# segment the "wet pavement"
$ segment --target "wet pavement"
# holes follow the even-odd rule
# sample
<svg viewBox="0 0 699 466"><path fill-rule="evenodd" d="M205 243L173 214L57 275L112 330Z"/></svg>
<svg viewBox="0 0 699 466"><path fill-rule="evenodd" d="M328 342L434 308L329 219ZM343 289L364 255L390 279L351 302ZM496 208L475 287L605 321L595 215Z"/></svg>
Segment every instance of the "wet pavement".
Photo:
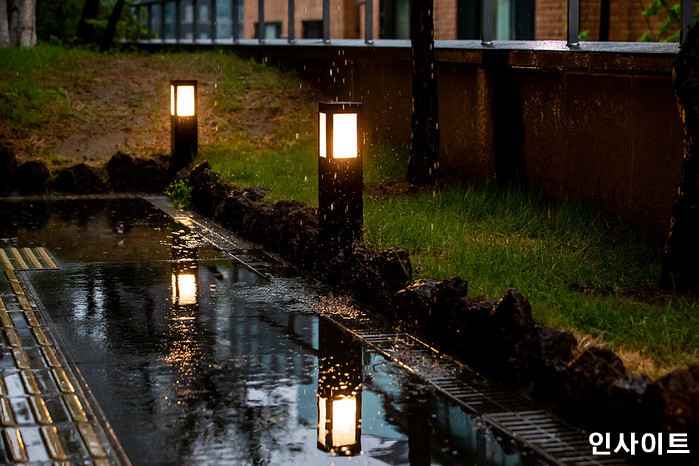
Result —
<svg viewBox="0 0 699 466"><path fill-rule="evenodd" d="M47 322L49 337L58 341L76 385L83 388L87 415L106 445L111 461L139 464L542 464L540 457L493 432L478 417L392 361L378 347L362 341L318 313L329 306L303 278L261 264L252 270L143 199L95 199L87 200L0 202L0 248L44 247L59 268L22 271L29 295L37 299L36 314ZM254 256L250 245L230 237L241 251L236 257ZM65 449L79 449L87 459L85 445L73 441ZM3 378L14 376L15 367L3 366Z"/></svg>

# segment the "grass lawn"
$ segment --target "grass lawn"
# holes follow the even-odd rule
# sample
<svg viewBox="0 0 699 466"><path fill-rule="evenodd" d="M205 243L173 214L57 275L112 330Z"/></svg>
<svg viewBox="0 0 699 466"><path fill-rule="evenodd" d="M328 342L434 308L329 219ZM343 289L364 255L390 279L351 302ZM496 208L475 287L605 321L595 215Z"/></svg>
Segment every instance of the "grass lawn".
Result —
<svg viewBox="0 0 699 466"><path fill-rule="evenodd" d="M365 150L365 240L377 248L400 246L409 250L418 278L443 278L458 275L468 280L471 296L496 300L510 286L518 288L531 300L536 320L573 331L585 341L606 342L621 354L631 370L657 376L677 366L699 360L699 308L696 298L664 294L655 284L660 273L658 249L617 222L607 222L574 203L551 203L535 192L522 192L489 184L481 186L442 185L408 196L399 182L404 179L407 156L405 150L371 143ZM223 53L105 54L43 45L33 50L0 49L0 138L12 142L23 159L41 157L55 164L83 161L96 164L112 156L117 148L138 154L169 150L169 78L195 78L200 82L200 157L231 181L244 186L261 186L271 189L270 199L295 199L313 205L317 203L316 102L324 98L292 74Z"/></svg>

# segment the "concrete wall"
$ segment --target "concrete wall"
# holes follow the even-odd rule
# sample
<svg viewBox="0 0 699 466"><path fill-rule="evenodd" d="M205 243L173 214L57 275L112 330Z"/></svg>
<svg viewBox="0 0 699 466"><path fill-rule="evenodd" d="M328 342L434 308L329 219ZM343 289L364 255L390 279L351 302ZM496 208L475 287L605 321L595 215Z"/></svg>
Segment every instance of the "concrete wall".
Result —
<svg viewBox="0 0 699 466"><path fill-rule="evenodd" d="M672 62L677 52L677 44L615 44L589 43L572 52L561 42L498 42L495 47L483 47L476 41L437 42L441 143L439 164L444 173L465 180L484 180L517 175L552 198L576 198L611 218L617 217L661 240L669 227L670 211L679 181L684 143L683 126L677 109L671 77ZM370 141L387 141L409 148L411 101L410 49L408 41L377 41L373 48L356 41L337 41L325 46L302 40L298 45L244 43L234 47L241 53L266 58L297 69L300 75L324 89L333 99L364 101L365 126Z"/></svg>

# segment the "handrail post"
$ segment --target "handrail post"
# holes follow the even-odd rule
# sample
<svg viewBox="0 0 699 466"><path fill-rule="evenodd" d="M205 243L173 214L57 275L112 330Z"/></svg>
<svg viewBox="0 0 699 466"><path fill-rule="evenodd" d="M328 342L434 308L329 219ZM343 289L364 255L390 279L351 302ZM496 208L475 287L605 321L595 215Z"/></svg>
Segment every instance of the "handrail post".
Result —
<svg viewBox="0 0 699 466"><path fill-rule="evenodd" d="M365 0L365 43L370 44L374 42L373 31L373 0Z"/></svg>
<svg viewBox="0 0 699 466"><path fill-rule="evenodd" d="M137 4L136 6L135 4L135 14L137 27L136 36L137 42L140 42L141 36L141 4Z"/></svg>
<svg viewBox="0 0 699 466"><path fill-rule="evenodd" d="M198 27L197 27L199 12L197 2L197 0L192 0L193 15L192 16L192 42L195 43L197 42L198 34Z"/></svg>
<svg viewBox="0 0 699 466"><path fill-rule="evenodd" d="M481 0L481 33L482 45L492 45L493 41L493 0Z"/></svg>
<svg viewBox="0 0 699 466"><path fill-rule="evenodd" d="M240 27L239 27L238 4L238 0L231 0L232 27L232 38L234 43L237 43L239 39L239 31Z"/></svg>
<svg viewBox="0 0 699 466"><path fill-rule="evenodd" d="M323 43L330 43L330 0L323 0L322 7L323 34Z"/></svg>
<svg viewBox="0 0 699 466"><path fill-rule="evenodd" d="M147 18L147 26L148 40L151 41L153 37L152 24L152 4L149 3L146 8Z"/></svg>
<svg viewBox="0 0 699 466"><path fill-rule="evenodd" d="M259 43L263 43L264 41L265 26L264 13L264 0L258 0L258 39Z"/></svg>
<svg viewBox="0 0 699 466"><path fill-rule="evenodd" d="M175 5L175 37L178 44L180 43L181 31L181 0L176 0Z"/></svg>
<svg viewBox="0 0 699 466"><path fill-rule="evenodd" d="M217 23L217 5L216 0L210 0L210 28L211 42L214 43L216 39L217 31L216 25Z"/></svg>
<svg viewBox="0 0 699 466"><path fill-rule="evenodd" d="M694 24L694 0L681 0L681 20L680 41L681 45L685 43L686 37L689 30Z"/></svg>
<svg viewBox="0 0 699 466"><path fill-rule="evenodd" d="M580 0L568 0L568 20L567 43L567 47L575 47L579 46L580 18Z"/></svg>
<svg viewBox="0 0 699 466"><path fill-rule="evenodd" d="M288 43L295 43L295 4L294 0L288 0Z"/></svg>
<svg viewBox="0 0 699 466"><path fill-rule="evenodd" d="M164 43L166 39L165 37L166 35L166 2L164 1L160 3L161 9L161 41Z"/></svg>

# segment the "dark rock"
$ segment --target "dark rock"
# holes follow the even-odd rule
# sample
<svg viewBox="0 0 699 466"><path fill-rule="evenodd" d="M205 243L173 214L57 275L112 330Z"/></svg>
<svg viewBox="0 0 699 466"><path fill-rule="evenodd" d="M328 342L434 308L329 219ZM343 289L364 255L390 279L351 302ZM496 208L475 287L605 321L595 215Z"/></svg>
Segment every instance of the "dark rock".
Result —
<svg viewBox="0 0 699 466"><path fill-rule="evenodd" d="M210 164L206 160L191 169L189 177L190 181L190 185L199 184L199 177L211 170Z"/></svg>
<svg viewBox="0 0 699 466"><path fill-rule="evenodd" d="M401 248L390 248L379 252L370 259L367 269L367 274L370 278L368 289L379 302L384 305L390 304L391 300L397 291L401 289L411 280L412 274L412 268L408 252Z"/></svg>
<svg viewBox="0 0 699 466"><path fill-rule="evenodd" d="M255 200L253 196L248 196L244 193L240 194L235 193L224 200L223 210L221 216L221 220L225 226L232 228L233 230L242 234L248 233L255 219L254 218L261 205L260 202Z"/></svg>
<svg viewBox="0 0 699 466"><path fill-rule="evenodd" d="M100 172L97 168L81 163L70 167L62 169L57 175L54 180L53 186L55 190L72 193L81 194L102 193L105 189L105 183Z"/></svg>
<svg viewBox="0 0 699 466"><path fill-rule="evenodd" d="M537 332L541 350L540 352L542 362L562 365L567 366L573 355L573 351L577 345L577 340L571 333L537 324L535 327Z"/></svg>
<svg viewBox="0 0 699 466"><path fill-rule="evenodd" d="M16 178L17 187L22 194L42 194L46 192L50 179L50 171L44 162L39 160L35 160L26 162L19 167Z"/></svg>
<svg viewBox="0 0 699 466"><path fill-rule="evenodd" d="M567 367L573 356L573 352L577 345L577 340L573 335L567 332L536 324L535 328L539 345L539 361L535 364L532 376L534 383L531 394L534 399L545 401L554 401L559 402L566 397L565 383Z"/></svg>
<svg viewBox="0 0 699 466"><path fill-rule="evenodd" d="M137 178L136 163L130 155L118 151L108 162L106 166L108 177L108 181L111 188L116 191L128 191L137 189Z"/></svg>
<svg viewBox="0 0 699 466"><path fill-rule="evenodd" d="M467 297L468 283L457 276L449 279L439 281L431 279L423 279L415 281L407 287L397 292L393 300L393 305L396 317L411 327L431 336L445 336L445 332L449 333L449 329L459 328L459 324L455 321L455 316L462 310L468 308L471 304Z"/></svg>
<svg viewBox="0 0 699 466"><path fill-rule="evenodd" d="M629 374L625 374L617 378L613 381L609 390L609 395L605 407L610 417L615 419L614 423L619 427L633 427L637 426L641 423L647 422L647 416L641 409L643 396L651 381L646 375L638 376Z"/></svg>
<svg viewBox="0 0 699 466"><path fill-rule="evenodd" d="M524 335L534 330L534 322L529 301L520 293L514 289L509 289L497 303L488 316L487 323L489 327L498 338L498 344L501 342L507 345L511 345L521 340Z"/></svg>
<svg viewBox="0 0 699 466"><path fill-rule="evenodd" d="M8 196L15 188L15 176L19 163L12 147L8 146L2 146L0 149L0 196Z"/></svg>
<svg viewBox="0 0 699 466"><path fill-rule="evenodd" d="M405 288L398 291L393 300L393 305L396 317L411 329L421 329L426 330L426 327L432 327L432 321L431 308L434 301L434 297L437 281L432 279L421 279L413 282Z"/></svg>
<svg viewBox="0 0 699 466"><path fill-rule="evenodd" d="M571 362L566 372L565 388L567 400L572 403L567 407L571 408L571 413L586 418L590 416L599 416L600 407L608 406L612 387L616 380L626 374L623 363L617 355L607 348L597 347L590 347Z"/></svg>
<svg viewBox="0 0 699 466"><path fill-rule="evenodd" d="M137 175L137 185L139 190L147 192L163 192L168 185L170 181L168 169L168 163L161 157L155 158L136 158L134 162Z"/></svg>
<svg viewBox="0 0 699 466"><path fill-rule="evenodd" d="M699 365L695 364L686 368L678 369L648 385L643 396L643 404L651 417L653 426L666 432L689 433L689 439L696 442L699 435Z"/></svg>
<svg viewBox="0 0 699 466"><path fill-rule="evenodd" d="M191 189L193 207L203 214L215 218L223 216L225 213L224 204L229 195L233 191L233 187L221 181L219 175L212 171L209 166L208 162L203 162L193 169L189 178Z"/></svg>
<svg viewBox="0 0 699 466"><path fill-rule="evenodd" d="M433 304L433 312L439 315L448 310L464 308L472 304L467 297L468 287L468 282L458 277L453 277L445 280L438 281L435 285Z"/></svg>
<svg viewBox="0 0 699 466"><path fill-rule="evenodd" d="M178 181L182 180L189 179L189 178L191 174L191 169L188 167L184 167L176 172L173 176L173 181Z"/></svg>
<svg viewBox="0 0 699 466"><path fill-rule="evenodd" d="M253 187L251 188L247 188L234 192L232 196L243 196L255 202L261 202L267 194L267 190L265 188L257 187Z"/></svg>

